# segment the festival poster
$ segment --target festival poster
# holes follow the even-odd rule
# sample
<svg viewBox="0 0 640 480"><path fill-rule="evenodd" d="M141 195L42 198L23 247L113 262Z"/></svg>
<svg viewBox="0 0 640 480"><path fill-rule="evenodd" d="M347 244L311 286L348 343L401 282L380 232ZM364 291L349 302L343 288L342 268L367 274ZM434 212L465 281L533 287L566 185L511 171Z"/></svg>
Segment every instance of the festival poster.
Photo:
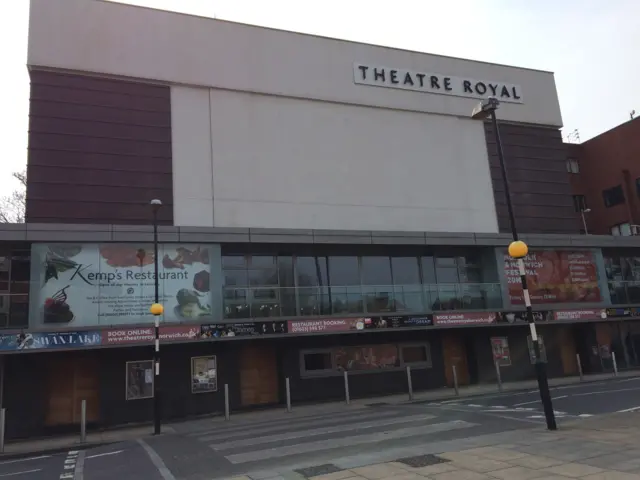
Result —
<svg viewBox="0 0 640 480"><path fill-rule="evenodd" d="M532 250L524 260L527 283L532 304L577 303L596 303L602 301L598 278L597 268L593 252L587 251L541 250ZM512 305L524 305L520 274L518 268L517 261L505 254L504 259L505 274L507 279L509 300Z"/></svg>
<svg viewBox="0 0 640 480"><path fill-rule="evenodd" d="M149 309L155 298L155 274L153 245L148 244L34 244L32 248L32 276L30 298L30 310L38 325L66 327L150 323L155 320ZM165 307L162 322L176 322L193 321L210 316L211 308L209 251L207 246L180 244L164 244L159 246L158 265L159 300Z"/></svg>

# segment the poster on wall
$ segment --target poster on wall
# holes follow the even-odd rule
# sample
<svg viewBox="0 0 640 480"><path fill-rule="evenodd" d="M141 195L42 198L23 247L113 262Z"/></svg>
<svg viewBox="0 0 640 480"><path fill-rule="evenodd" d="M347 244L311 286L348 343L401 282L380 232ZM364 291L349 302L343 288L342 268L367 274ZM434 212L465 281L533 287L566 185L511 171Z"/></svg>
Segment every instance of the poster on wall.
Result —
<svg viewBox="0 0 640 480"><path fill-rule="evenodd" d="M153 368L153 360L145 360L141 361L126 362L126 400L135 400L149 398L153 397L154 392L153 385L154 381Z"/></svg>
<svg viewBox="0 0 640 480"><path fill-rule="evenodd" d="M217 391L217 360L216 356L205 356L203 357L192 357L191 362L191 376L192 382L191 389L192 393L204 393Z"/></svg>
<svg viewBox="0 0 640 480"><path fill-rule="evenodd" d="M593 303L602 301L594 255L591 251L534 250L530 252L525 259L525 267L527 282L532 303L536 304L569 303ZM511 305L524 305L520 276L516 260L505 254L504 259L505 273L508 285L508 292Z"/></svg>
<svg viewBox="0 0 640 480"><path fill-rule="evenodd" d="M85 326L150 323L155 320L148 310L154 300L155 282L154 253L152 245L134 244L34 244L32 248L32 278L30 296L30 306L38 325L72 326ZM165 307L163 322L174 322L196 320L210 315L211 310L209 249L205 246L184 244L165 244L159 246L159 287L160 301Z"/></svg>
<svg viewBox="0 0 640 480"><path fill-rule="evenodd" d="M510 351L507 337L492 337L490 340L493 354L494 362L498 362L500 366L510 366L511 364Z"/></svg>

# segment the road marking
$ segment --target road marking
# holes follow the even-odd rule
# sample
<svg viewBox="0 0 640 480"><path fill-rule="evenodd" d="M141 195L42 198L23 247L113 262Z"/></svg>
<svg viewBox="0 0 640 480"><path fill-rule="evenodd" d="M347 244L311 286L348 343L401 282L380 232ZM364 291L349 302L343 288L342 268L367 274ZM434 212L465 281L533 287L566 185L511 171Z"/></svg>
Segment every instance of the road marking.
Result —
<svg viewBox="0 0 640 480"><path fill-rule="evenodd" d="M578 416L581 418L586 418L591 417L594 415L590 414L579 414Z"/></svg>
<svg viewBox="0 0 640 480"><path fill-rule="evenodd" d="M540 401L540 399L536 399L536 400L525 402L517 403L519 404L514 404L514 407L518 407L521 406L535 403L539 403Z"/></svg>
<svg viewBox="0 0 640 480"><path fill-rule="evenodd" d="M433 424L410 428L339 438L330 439L259 450L254 450L243 453L229 455L224 458L234 464L238 464L294 455L312 452L316 454L323 451L343 447L349 447L407 438L460 429L470 428L479 425L459 420L455 420L443 423Z"/></svg>
<svg viewBox="0 0 640 480"><path fill-rule="evenodd" d="M384 426L390 426L398 424L413 423L417 423L435 418L433 415L414 415L368 422L353 423L335 426L304 430L264 436L252 436L251 438L233 441L225 440L220 437L221 442L208 445L215 450L226 450L228 449L281 441L338 433Z"/></svg>
<svg viewBox="0 0 640 480"><path fill-rule="evenodd" d="M474 408L479 408L483 407L482 405L474 404L467 404L466 406Z"/></svg>
<svg viewBox="0 0 640 480"><path fill-rule="evenodd" d="M501 408L503 409L493 410L483 410L483 412L495 413L514 412L519 412L530 411L534 409L512 408L514 409L505 408Z"/></svg>
<svg viewBox="0 0 640 480"><path fill-rule="evenodd" d="M640 406L635 406L637 407L634 407L622 410L617 411L616 413L623 413L634 412L638 410L640 410Z"/></svg>
<svg viewBox="0 0 640 480"><path fill-rule="evenodd" d="M146 452L154 465L157 469L164 480L177 480L170 471L162 460L160 456L154 451L152 447L147 444L143 439L140 438L136 440L142 447Z"/></svg>
<svg viewBox="0 0 640 480"><path fill-rule="evenodd" d="M33 457L21 459L12 460L3 462L0 462L0 466L1 465L16 463L23 462L52 457L49 455L43 455L41 456Z"/></svg>
<svg viewBox="0 0 640 480"><path fill-rule="evenodd" d="M585 396L592 395L607 394L626 391L636 391L640 390L640 388L636 387L637 388L632 388L618 389L602 391L589 392L579 393L573 394L573 396Z"/></svg>
<svg viewBox="0 0 640 480"><path fill-rule="evenodd" d="M123 452L125 450L120 450L118 451L109 452L87 456L86 459L90 459L105 456L118 454Z"/></svg>
<svg viewBox="0 0 640 480"><path fill-rule="evenodd" d="M562 395L564 396L552 397L551 400L557 400L565 398L566 398L570 395Z"/></svg>
<svg viewBox="0 0 640 480"><path fill-rule="evenodd" d="M37 472L43 470L41 469L33 469L27 471L17 472L5 474L0 474L0 477L6 477L20 475L24 474Z"/></svg>
<svg viewBox="0 0 640 480"><path fill-rule="evenodd" d="M623 380L619 380L612 383L623 383L633 381L640 380L640 377L634 377L632 378L625 379Z"/></svg>

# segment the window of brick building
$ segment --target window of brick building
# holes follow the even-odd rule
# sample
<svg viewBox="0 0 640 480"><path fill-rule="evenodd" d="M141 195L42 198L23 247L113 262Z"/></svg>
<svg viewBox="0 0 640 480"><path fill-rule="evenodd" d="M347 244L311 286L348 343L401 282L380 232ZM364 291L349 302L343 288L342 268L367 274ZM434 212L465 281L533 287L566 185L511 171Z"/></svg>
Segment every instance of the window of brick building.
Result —
<svg viewBox="0 0 640 480"><path fill-rule="evenodd" d="M605 190L603 190L602 194L604 202L605 207L612 207L621 204L625 202L625 197L624 192L621 185L616 186Z"/></svg>

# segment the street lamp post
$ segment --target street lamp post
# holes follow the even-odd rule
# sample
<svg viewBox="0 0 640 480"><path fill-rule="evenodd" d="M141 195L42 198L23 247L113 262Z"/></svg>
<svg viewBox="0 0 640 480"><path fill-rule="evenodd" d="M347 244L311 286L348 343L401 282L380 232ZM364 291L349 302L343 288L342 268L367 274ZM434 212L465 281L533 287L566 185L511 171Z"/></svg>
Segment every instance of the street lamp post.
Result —
<svg viewBox="0 0 640 480"><path fill-rule="evenodd" d="M490 97L485 101L480 102L473 111L472 118L477 119L483 119L490 118L494 132L499 161L504 185L507 208L513 241L508 248L509 255L517 260L526 310L526 318L529 325L535 356L535 367L540 395L545 415L548 430L556 430L557 426L550 394L546 368L546 364L542 361L540 343L537 333L527 283L524 259L528 252L528 247L525 242L519 240L514 215L500 134L495 112L499 106L499 100L494 97Z"/></svg>
<svg viewBox="0 0 640 480"><path fill-rule="evenodd" d="M161 432L161 407L160 390L158 386L160 379L159 335L159 321L160 317L163 313L163 306L159 301L159 279L158 226L158 212L162 205L161 200L155 199L150 202L153 214L153 237L154 259L154 302L151 306L150 311L154 316L155 324L154 361L154 366L153 399L154 427L154 434L158 436Z"/></svg>
<svg viewBox="0 0 640 480"><path fill-rule="evenodd" d="M592 212L590 208L581 208L581 216L583 224L585 235L588 235L588 232L586 219L585 214Z"/></svg>

